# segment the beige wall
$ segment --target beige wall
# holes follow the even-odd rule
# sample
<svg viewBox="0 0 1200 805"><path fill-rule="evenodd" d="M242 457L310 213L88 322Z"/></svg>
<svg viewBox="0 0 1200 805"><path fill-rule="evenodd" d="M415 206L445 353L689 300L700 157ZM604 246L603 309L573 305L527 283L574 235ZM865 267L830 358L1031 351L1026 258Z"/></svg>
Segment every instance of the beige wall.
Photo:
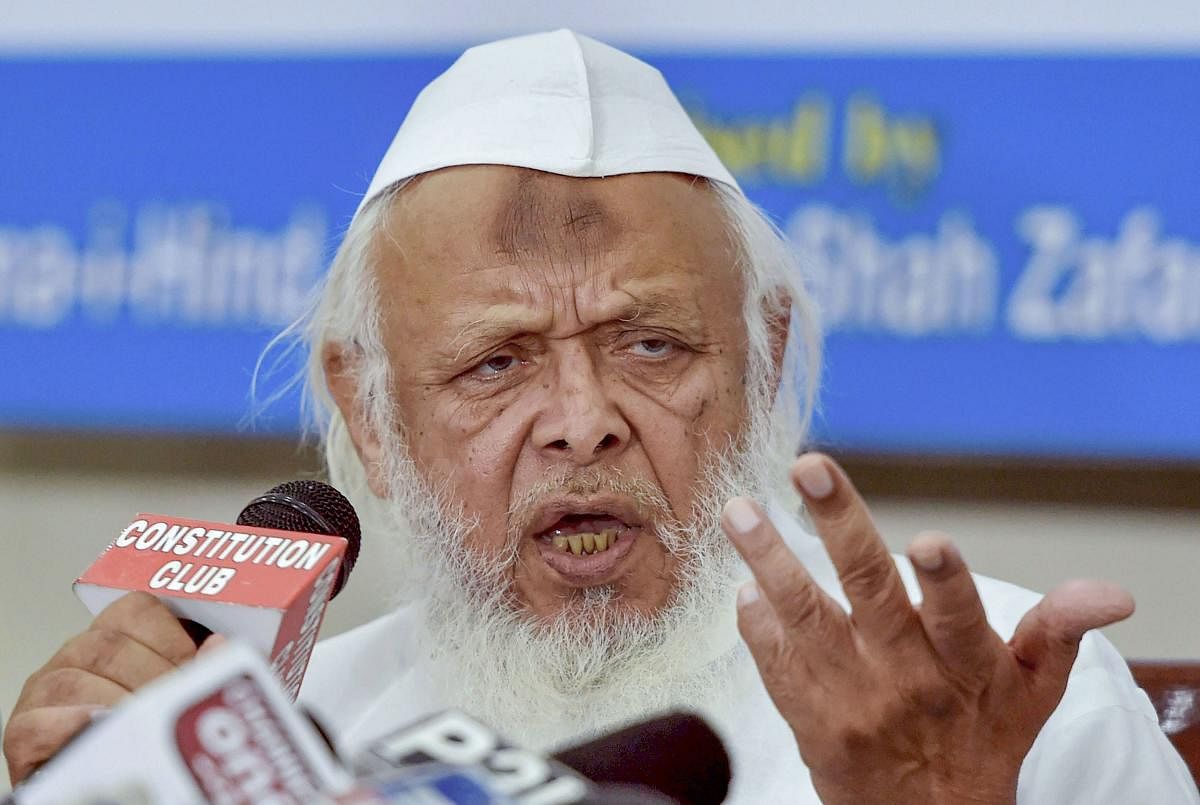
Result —
<svg viewBox="0 0 1200 805"><path fill-rule="evenodd" d="M1126 658L1200 658L1200 510L1159 511L1097 506L1085 507L1044 504L971 504L888 499L873 506L878 524L891 548L898 551L920 530L934 528L952 535L974 571L1045 592L1064 579L1083 577L1106 578L1120 582L1134 594L1138 609L1132 618L1105 631Z"/></svg>
<svg viewBox="0 0 1200 805"><path fill-rule="evenodd" d="M26 675L53 653L65 638L85 627L88 617L70 590L70 582L138 510L229 521L248 499L298 472L310 459L270 459L279 466L255 470L243 457L223 476L220 460L206 459L216 470L204 471L192 454L179 454L180 476L140 464L137 444L123 456L110 456L83 470L69 470L69 440L60 459L48 462L4 454L4 440L0 439L0 536L4 559L0 572L0 712L9 713ZM936 528L954 535L975 570L1043 591L1065 577L1088 575L1118 579L1132 589L1140 605L1132 621L1112 628L1109 635L1127 657L1200 657L1200 583L1200 512L909 501L890 499L874 501L875 518L894 550L923 528ZM371 546L366 545L352 584L332 608L323 633L329 635L369 618L378 611L377 595L388 583L369 562ZM171 464L159 454L154 465ZM122 448L109 444L108 453Z"/></svg>

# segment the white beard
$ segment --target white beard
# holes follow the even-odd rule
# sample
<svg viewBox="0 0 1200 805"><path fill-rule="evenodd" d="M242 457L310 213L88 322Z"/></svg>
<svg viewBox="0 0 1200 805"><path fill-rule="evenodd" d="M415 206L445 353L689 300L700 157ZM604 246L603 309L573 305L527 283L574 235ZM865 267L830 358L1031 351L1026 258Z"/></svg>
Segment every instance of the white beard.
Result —
<svg viewBox="0 0 1200 805"><path fill-rule="evenodd" d="M658 613L642 614L625 605L611 587L588 588L551 620L533 618L512 600L511 573L518 542L514 534L500 557L483 558L464 548L476 524L444 490L431 489L419 475L398 435L385 438L385 471L390 493L381 513L396 577L413 576L412 557L422 557L416 599L423 612L419 653L440 705L459 707L495 727L518 744L539 750L600 734L616 726L672 709L697 710L718 722L726 722L754 669L736 630L735 591L749 574L719 525L723 503L736 494L767 500L778 483L771 477L790 451L778 442L764 407L755 405L741 448L710 454L689 518L660 520L655 535L678 561L673 597ZM598 472L596 482L609 490L621 482L617 474Z"/></svg>

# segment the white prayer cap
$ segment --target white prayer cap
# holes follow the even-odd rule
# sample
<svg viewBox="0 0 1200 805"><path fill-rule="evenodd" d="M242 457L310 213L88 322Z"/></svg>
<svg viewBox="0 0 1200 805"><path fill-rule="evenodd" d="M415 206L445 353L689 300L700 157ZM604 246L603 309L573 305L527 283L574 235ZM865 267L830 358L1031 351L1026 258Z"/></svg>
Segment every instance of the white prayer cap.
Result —
<svg viewBox="0 0 1200 805"><path fill-rule="evenodd" d="M569 176L592 177L655 171L688 173L719 181L737 189L737 183L698 131L657 69L612 47L565 29L502 40L471 48L419 94L377 170L360 207L396 181L429 171L454 165L495 164L525 167Z"/></svg>

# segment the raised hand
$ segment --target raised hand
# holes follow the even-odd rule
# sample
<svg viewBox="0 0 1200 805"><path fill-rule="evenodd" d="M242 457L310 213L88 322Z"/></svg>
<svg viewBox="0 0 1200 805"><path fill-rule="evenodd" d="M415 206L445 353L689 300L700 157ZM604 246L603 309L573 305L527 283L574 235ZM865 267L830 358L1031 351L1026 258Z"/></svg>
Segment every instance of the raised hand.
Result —
<svg viewBox="0 0 1200 805"><path fill-rule="evenodd" d="M198 650L181 624L160 601L148 594L135 592L123 596L100 613L87 630L68 641L47 663L27 679L4 734L4 749L12 782L14 786L54 754L89 721L95 712L106 710L137 689L195 656Z"/></svg>
<svg viewBox="0 0 1200 805"><path fill-rule="evenodd" d="M991 629L968 569L948 538L931 532L917 536L908 549L924 599L915 609L861 498L835 461L818 453L798 458L790 473L836 568L852 613L848 614L816 584L757 505L747 498L734 498L726 506L722 524L756 577L739 592L739 626L777 709L791 726L816 790L825 803L1013 803L1021 762L1062 696L1084 632L1127 618L1134 611L1131 595L1114 585L1093 581L1068 582L1056 588L1024 616L1008 644Z"/></svg>

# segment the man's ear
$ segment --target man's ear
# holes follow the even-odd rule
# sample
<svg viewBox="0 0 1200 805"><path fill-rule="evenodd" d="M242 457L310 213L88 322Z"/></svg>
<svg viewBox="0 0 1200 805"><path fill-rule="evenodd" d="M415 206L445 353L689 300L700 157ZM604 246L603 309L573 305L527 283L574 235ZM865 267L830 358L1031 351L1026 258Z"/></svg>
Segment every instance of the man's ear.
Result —
<svg viewBox="0 0 1200 805"><path fill-rule="evenodd" d="M326 342L322 347L322 363L326 385L345 423L349 435L362 466L370 489L378 498L386 497L386 487L381 476L382 447L377 435L365 420L364 411L359 403L358 386L359 372L362 356L359 347L339 342Z"/></svg>
<svg viewBox="0 0 1200 805"><path fill-rule="evenodd" d="M764 312L766 320L772 365L772 388L777 389L782 376L791 320L791 296L781 290L778 295L768 301L767 308Z"/></svg>

